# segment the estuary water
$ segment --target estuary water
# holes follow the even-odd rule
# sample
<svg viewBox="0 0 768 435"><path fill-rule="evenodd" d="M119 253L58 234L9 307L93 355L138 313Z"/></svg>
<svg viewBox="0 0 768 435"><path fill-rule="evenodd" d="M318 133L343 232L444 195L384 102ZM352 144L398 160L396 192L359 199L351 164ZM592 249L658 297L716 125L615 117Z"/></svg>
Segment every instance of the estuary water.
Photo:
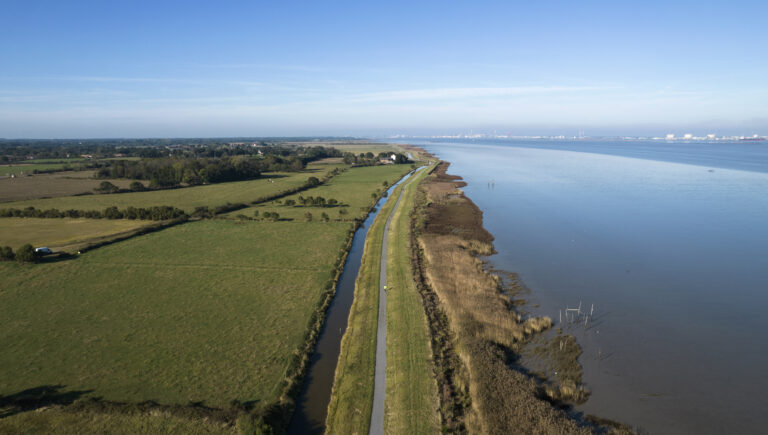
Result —
<svg viewBox="0 0 768 435"><path fill-rule="evenodd" d="M494 267L517 273L530 291L527 309L534 314L550 316L557 324L560 310L582 304L582 311L594 305L594 315L588 327L570 327L583 349L584 384L593 392L587 402L574 410L620 421L648 433L764 433L768 424L768 339L764 336L768 328L768 142L740 143L692 143L577 141L414 142L453 164L448 172L462 176L468 184L463 190L484 211L484 225L495 237L496 254L488 258Z"/></svg>

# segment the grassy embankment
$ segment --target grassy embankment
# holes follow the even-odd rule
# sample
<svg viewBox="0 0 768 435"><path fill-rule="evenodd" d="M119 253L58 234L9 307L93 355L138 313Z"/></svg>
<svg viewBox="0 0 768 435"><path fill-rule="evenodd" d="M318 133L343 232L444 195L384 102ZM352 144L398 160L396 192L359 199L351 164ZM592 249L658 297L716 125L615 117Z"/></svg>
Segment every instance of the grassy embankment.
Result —
<svg viewBox="0 0 768 435"><path fill-rule="evenodd" d="M67 422L84 421L99 413L88 406L72 415L72 405L31 415L18 403L7 403L15 394L34 387L59 386L66 397L100 397L102 403L118 402L113 406L128 417L92 417L106 424L131 424L127 431L137 430L145 424L172 425L180 414L215 415L209 419L231 430L238 415L261 415L280 425L291 405L307 356L347 249L353 224L346 222L237 222L217 220L185 224L89 252L74 260L36 265L0 264L4 279L0 291L0 323L7 325L0 334L7 350L0 355L0 403L6 402L0 414L13 414L0 419L0 431L29 424L40 431L56 425L61 431L73 430ZM350 179L338 200L353 201L362 189L372 205L370 183L379 185L394 174L390 168L361 185ZM147 411L137 411L135 403L150 400L161 403ZM165 422L144 422L143 417L159 418ZM361 180L370 173L357 171ZM66 403L54 398L47 404ZM195 188L167 191L181 193ZM254 191L244 194L252 200Z"/></svg>
<svg viewBox="0 0 768 435"><path fill-rule="evenodd" d="M401 237L393 237L390 242L388 273L388 285L395 289L391 296L392 307L388 307L388 358L392 358L392 367L398 374L391 373L388 365L387 412L385 423L387 430L411 432L432 432L437 430L436 397L429 358L428 337L420 302L413 299L407 266L411 259L409 251L404 253ZM354 301L350 311L347 331L344 335L326 424L328 433L367 433L370 423L375 365L379 278L382 243L385 223L403 186L399 186L382 208L367 235L362 262L356 284ZM412 192L418 181L407 185L397 223L393 220L390 229L400 235L412 204Z"/></svg>
<svg viewBox="0 0 768 435"><path fill-rule="evenodd" d="M102 210L111 206L116 206L121 209L129 207L145 207L171 205L192 213L196 207L205 206L213 207L230 203L249 203L264 197L271 196L290 189L299 187L305 183L310 176L321 178L328 172L337 167L346 167L343 165L309 164L306 170L299 172L289 172L265 173L261 178L254 180L222 183L176 189L102 195L94 195L63 197L9 202L1 204L0 208L21 208L32 206L38 209L56 208L60 210L72 209L83 210Z"/></svg>
<svg viewBox="0 0 768 435"><path fill-rule="evenodd" d="M385 433L435 433L439 431L440 421L437 387L434 376L434 367L431 355L429 328L414 276L411 241L411 216L419 183L427 175L429 168L425 168L404 189L400 205L393 216L388 237L387 272L387 336L386 405Z"/></svg>
<svg viewBox="0 0 768 435"><path fill-rule="evenodd" d="M434 293L436 303L428 309L438 312L429 318L446 318L447 326L433 334L433 343L447 352L456 354L457 358L443 358L438 368L445 373L440 380L453 383L445 388L456 393L441 397L445 417L458 418L450 423L454 428L479 433L505 433L512 430L527 433L589 433L598 428L592 423L572 419L550 403L579 399L583 393L579 386L580 372L578 365L569 368L570 379L560 379L558 383L546 385L513 368L516 353L537 333L550 327L552 322L547 318L523 318L514 309L514 302L502 293L502 283L499 277L486 271L479 257L493 254L492 236L482 228L482 212L457 188L462 186L455 177L444 174L448 164L443 163L424 185L417 226L424 291ZM601 430L617 430L601 426Z"/></svg>

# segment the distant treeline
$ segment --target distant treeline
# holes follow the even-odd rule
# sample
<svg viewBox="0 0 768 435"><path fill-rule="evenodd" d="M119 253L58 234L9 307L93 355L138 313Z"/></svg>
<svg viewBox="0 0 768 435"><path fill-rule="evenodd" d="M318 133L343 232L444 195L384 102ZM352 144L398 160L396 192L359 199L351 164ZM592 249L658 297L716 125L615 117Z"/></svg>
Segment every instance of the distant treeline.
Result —
<svg viewBox="0 0 768 435"><path fill-rule="evenodd" d="M21 162L31 159L68 159L85 157L95 159L129 157L150 158L173 157L193 157L216 158L249 155L268 156L272 155L281 157L294 156L300 158L306 162L325 157L341 157L341 152L333 148L320 146L304 146L286 145L281 142L262 139L247 140L207 139L119 139L97 140L0 140L0 163Z"/></svg>
<svg viewBox="0 0 768 435"><path fill-rule="evenodd" d="M290 171L294 172L303 170L307 163L319 159L341 155L336 149L317 147L310 153L302 156L296 155L283 156L274 154L263 156L248 156L242 155L230 157L207 158L195 157L163 158L147 158L139 161L117 160L103 162L104 166L97 171L96 178L122 178L148 180L150 188L175 186L181 184L193 185L255 179L263 172Z"/></svg>
<svg viewBox="0 0 768 435"><path fill-rule="evenodd" d="M77 210L71 209L62 211L54 208L44 210L31 207L27 207L23 209L10 208L6 209L0 209L0 217L50 218L71 218L110 219L156 220L167 220L187 216L183 210L170 206L156 206L145 208L129 207L123 210L113 206L107 208L102 211L96 210Z"/></svg>
<svg viewBox="0 0 768 435"><path fill-rule="evenodd" d="M182 158L167 158L145 159L138 161L117 160L109 162L109 165L98 170L96 174L96 178L122 178L148 180L150 188L175 186L181 184L188 184L192 185L254 179L260 177L262 165L260 160L251 157L239 156L230 158L208 159ZM298 166L300 170L303 166L299 160Z"/></svg>

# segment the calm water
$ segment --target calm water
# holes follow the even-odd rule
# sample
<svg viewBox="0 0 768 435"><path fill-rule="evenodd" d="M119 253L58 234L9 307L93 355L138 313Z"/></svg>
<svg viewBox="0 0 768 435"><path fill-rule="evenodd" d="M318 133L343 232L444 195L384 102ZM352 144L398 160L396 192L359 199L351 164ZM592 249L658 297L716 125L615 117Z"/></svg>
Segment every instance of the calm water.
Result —
<svg viewBox="0 0 768 435"><path fill-rule="evenodd" d="M765 433L768 423L768 340L764 337L768 323L768 143L690 143L561 141L557 142L421 143L429 150L452 164L450 172L461 175L469 184L464 190L484 212L484 225L496 238L497 254L489 258L495 267L518 273L531 291L531 311L558 319L558 309L595 303L595 322L590 329L575 328L575 334L583 348L584 380L593 393L589 401L576 410L622 421L649 433Z"/></svg>

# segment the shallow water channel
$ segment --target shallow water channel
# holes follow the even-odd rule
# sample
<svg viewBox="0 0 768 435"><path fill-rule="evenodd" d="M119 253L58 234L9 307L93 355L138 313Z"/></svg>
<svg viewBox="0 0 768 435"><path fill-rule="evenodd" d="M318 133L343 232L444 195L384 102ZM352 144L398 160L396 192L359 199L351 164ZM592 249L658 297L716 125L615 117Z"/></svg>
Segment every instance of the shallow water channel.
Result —
<svg viewBox="0 0 768 435"><path fill-rule="evenodd" d="M374 220L396 186L402 183L410 177L410 172L388 189L387 194L376 203L375 209L355 232L351 248L346 259L344 267L336 288L335 296L326 314L325 324L317 342L297 405L288 430L288 434L323 434L325 427L325 422L340 349L341 340L347 327L348 317L354 297L355 284L360 267L367 233Z"/></svg>

